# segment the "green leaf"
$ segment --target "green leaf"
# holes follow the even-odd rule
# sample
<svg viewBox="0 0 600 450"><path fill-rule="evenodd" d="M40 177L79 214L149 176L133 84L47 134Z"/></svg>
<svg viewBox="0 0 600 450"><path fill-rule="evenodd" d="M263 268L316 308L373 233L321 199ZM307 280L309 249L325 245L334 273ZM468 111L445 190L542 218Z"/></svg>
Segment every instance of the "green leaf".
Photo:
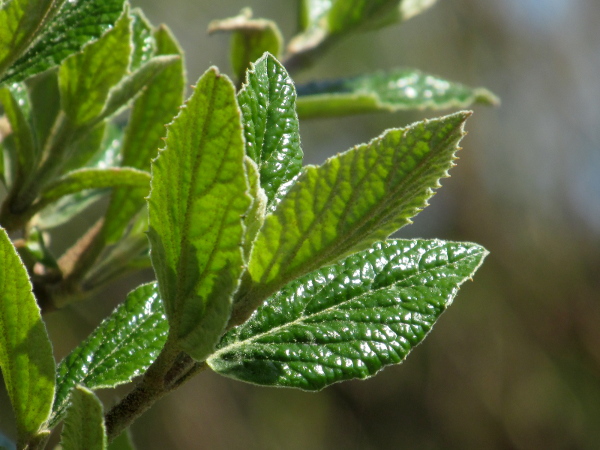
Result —
<svg viewBox="0 0 600 450"><path fill-rule="evenodd" d="M296 94L293 82L283 66L271 54L265 54L248 70L246 82L238 94L238 100L242 114L246 144L246 153L255 161L259 168L261 185L267 195L269 207L273 207L278 199L288 188L287 184L301 171L303 154L300 145L298 118L295 110Z"/></svg>
<svg viewBox="0 0 600 450"><path fill-rule="evenodd" d="M300 6L300 26L303 31L293 38L288 47L290 54L299 54L316 52L329 45L341 36L350 32L375 28L407 20L432 6L436 0L302 0Z"/></svg>
<svg viewBox="0 0 600 450"><path fill-rule="evenodd" d="M152 30L152 26L143 13L141 9L137 8L131 12L132 20L132 31L133 51L131 56L130 69L131 71L135 71L143 64L150 60L156 49L156 42L155 42Z"/></svg>
<svg viewBox="0 0 600 450"><path fill-rule="evenodd" d="M50 343L27 273L10 240L4 229L0 229L0 366L16 419L19 442L24 443L36 435L48 417L54 396L55 380L55 364Z"/></svg>
<svg viewBox="0 0 600 450"><path fill-rule="evenodd" d="M369 250L350 256L338 264L320 269L292 282L266 302L248 321L225 335L217 351L207 361L211 368L220 374L256 384L319 390L333 383L349 379L370 377L387 365L401 363L414 347L422 341L440 315L453 300L461 284L472 277L488 252L477 244L424 240L391 240L376 244Z"/></svg>
<svg viewBox="0 0 600 450"><path fill-rule="evenodd" d="M87 189L97 189L117 187L121 187L140 188L148 190L150 179L150 173L131 168L125 167L119 168L96 169L90 168L85 168L70 172L48 186L42 195L37 206L33 206L34 209L41 209L40 205L46 205L62 197Z"/></svg>
<svg viewBox="0 0 600 450"><path fill-rule="evenodd" d="M49 14L50 20L47 25L41 28L35 42L10 68L0 82L9 81L20 81L51 68L59 64L70 55L78 52L87 44L97 39L113 27L123 11L124 0L80 0L78 1L54 1L52 8L54 13L58 6L62 5L58 14ZM36 9L35 14L42 13L43 9L37 10L37 5L42 1L21 0L17 2L13 1L8 4L17 3L24 4L28 2L32 9ZM8 40L0 39L3 42L11 42ZM5 29L1 25L0 29Z"/></svg>
<svg viewBox="0 0 600 450"><path fill-rule="evenodd" d="M48 14L61 2L53 0L14 0L0 4L2 8L0 11L0 79L5 72L21 54L22 54L35 38L38 31L47 19Z"/></svg>
<svg viewBox="0 0 600 450"><path fill-rule="evenodd" d="M168 129L165 148L152 163L151 191L148 202L149 212L149 237L151 248L151 257L170 325L170 339L184 351L197 360L202 360L212 352L229 318L233 294L236 290L243 267L242 246L244 231L242 217L250 206L244 163L244 148L241 120L232 83L212 67L200 79L192 95Z"/></svg>
<svg viewBox="0 0 600 450"><path fill-rule="evenodd" d="M471 112L461 112L446 117L416 123L406 128L389 130L376 139L329 159L320 167L308 166L272 214L267 217L254 246L248 269L255 284L238 306L245 310L244 318L257 307L263 299L297 277L335 261L344 256L369 247L373 242L384 239L401 227L409 223L411 218L423 209L439 184L440 178L448 176L448 170L452 167L458 143L464 134L462 125Z"/></svg>
<svg viewBox="0 0 600 450"><path fill-rule="evenodd" d="M63 450L104 450L107 446L107 439L105 430L102 404L93 392L81 386L77 386L73 391L71 407L69 409L61 437L61 445Z"/></svg>
<svg viewBox="0 0 600 450"><path fill-rule="evenodd" d="M22 178L35 164L37 153L38 153L29 121L29 112L30 108L28 96L24 86L16 83L9 87L4 87L0 88L0 102L4 109L4 113L9 120L12 133L10 134L11 142L7 148L12 147L11 156L11 175L10 179L15 183L19 183Z"/></svg>
<svg viewBox="0 0 600 450"><path fill-rule="evenodd" d="M49 136L51 135L53 125L60 110L60 96L58 88L57 70L52 70L28 79L26 83L31 103L31 113L32 125L35 130L35 135L37 143L37 147L40 149L44 148Z"/></svg>
<svg viewBox="0 0 600 450"><path fill-rule="evenodd" d="M131 49L130 38L131 33L129 16L125 12L112 29L106 33L97 41L85 47L82 52L71 56L62 63L59 72L59 84L62 108L74 126L81 126L98 117L104 108L110 89L118 83L125 74L129 65Z"/></svg>
<svg viewBox="0 0 600 450"><path fill-rule="evenodd" d="M232 67L237 80L243 80L245 72L249 68L251 63L260 58L266 51L278 58L283 44L283 38L279 29L276 23L272 21L264 19L252 19L252 10L249 8L244 8L238 16L222 20L212 21L209 25L208 34L216 32L232 32L230 56Z"/></svg>
<svg viewBox="0 0 600 450"><path fill-rule="evenodd" d="M254 241L264 222L266 212L266 208L268 199L260 185L260 179L257 165L252 159L246 156L245 160L246 170L249 186L249 193L252 199L252 203L245 216L244 222L246 227L243 247L244 251L244 261L248 261Z"/></svg>
<svg viewBox="0 0 600 450"><path fill-rule="evenodd" d="M378 111L396 112L400 110L415 109L419 110L428 109L464 108L476 103L492 105L499 103L497 97L488 90L481 88L470 88L461 84L452 82L412 69L397 69L390 72L380 72L353 78L316 82L298 87L298 96L297 103L298 115L304 118L337 116Z"/></svg>
<svg viewBox="0 0 600 450"><path fill-rule="evenodd" d="M96 120L100 120L109 117L118 112L145 87L168 66L177 62L180 58L175 55L163 55L151 59L130 75L126 76L120 83L111 90L109 97L103 111Z"/></svg>
<svg viewBox="0 0 600 450"><path fill-rule="evenodd" d="M60 363L57 370L57 389L50 422L51 427L55 426L63 417L69 404L70 394L73 388L79 384L92 389L113 387L130 381L134 377L144 372L154 360L166 342L168 326L156 284L152 283L140 286L130 293L124 303L118 306L114 312L98 326L95 331Z"/></svg>
<svg viewBox="0 0 600 450"><path fill-rule="evenodd" d="M185 77L182 50L170 31L165 27L160 27L154 34L156 45L156 55L178 55L180 59L166 68L156 76L141 94L134 102L129 122L125 133L122 151L123 157L122 165L148 171L150 167L150 161L156 155L157 149L163 145L163 139L166 133L165 124L169 123L178 111L179 106L183 103L185 84ZM124 230L131 219L145 204L144 198L148 195L148 190L115 189L112 194L111 200L105 218L103 233L108 243L113 243L120 239Z"/></svg>

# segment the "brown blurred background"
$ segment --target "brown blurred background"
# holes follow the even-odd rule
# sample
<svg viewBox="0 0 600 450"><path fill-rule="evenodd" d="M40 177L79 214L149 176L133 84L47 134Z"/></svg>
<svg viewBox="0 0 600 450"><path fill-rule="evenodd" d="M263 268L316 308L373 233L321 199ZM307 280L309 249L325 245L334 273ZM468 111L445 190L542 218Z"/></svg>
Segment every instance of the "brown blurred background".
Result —
<svg viewBox="0 0 600 450"><path fill-rule="evenodd" d="M600 79L600 2L593 0L446 0L405 24L346 39L311 69L296 76L297 81L356 74L399 66L414 67L469 85L488 87L502 98L501 108L475 107L458 163L429 208L398 235L475 241L492 252L472 282L466 284L426 341L402 365L388 368L371 380L342 383L318 393L256 387L204 373L158 404L133 427L134 439L140 449L553 449L600 449ZM287 39L295 32L295 2L274 0L169 1L135 0L154 24L167 23L185 48L190 85L213 63L228 73L228 36L208 37L205 31L210 20L235 15L244 6L252 6L256 16L277 20ZM320 163L329 156L380 134L385 129L442 113L425 112L370 115L300 122L306 163ZM57 358L63 358L140 280L129 278L112 291L77 307L47 316ZM103 395L108 404L116 398L113 390Z"/></svg>

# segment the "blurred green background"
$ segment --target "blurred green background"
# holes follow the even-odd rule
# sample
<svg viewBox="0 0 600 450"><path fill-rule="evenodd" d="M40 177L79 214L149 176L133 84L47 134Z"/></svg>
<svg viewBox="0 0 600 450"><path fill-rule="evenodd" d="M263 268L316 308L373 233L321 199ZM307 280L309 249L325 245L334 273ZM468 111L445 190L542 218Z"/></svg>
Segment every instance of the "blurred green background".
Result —
<svg viewBox="0 0 600 450"><path fill-rule="evenodd" d="M133 426L134 441L142 449L600 449L600 79L600 2L592 0L506 0L499 2L475 0L446 0L403 25L348 38L324 56L316 66L295 76L297 81L349 75L401 66L415 67L455 81L491 89L503 100L500 108L475 107L458 163L429 207L398 235L474 241L492 252L471 283L467 283L425 342L402 365L386 369L369 381L346 382L316 393L254 387L205 372L159 403ZM213 63L229 73L227 35L206 36L209 20L235 15L243 6L251 6L256 16L277 20L287 39L295 32L296 1L269 1L133 0L154 24L167 23L184 46L190 85ZM321 163L329 156L380 134L383 130L442 113L424 112L370 115L300 122L306 163ZM57 358L63 358L144 276L129 278L109 292L76 307L47 316ZM108 405L127 392L127 387L102 394Z"/></svg>

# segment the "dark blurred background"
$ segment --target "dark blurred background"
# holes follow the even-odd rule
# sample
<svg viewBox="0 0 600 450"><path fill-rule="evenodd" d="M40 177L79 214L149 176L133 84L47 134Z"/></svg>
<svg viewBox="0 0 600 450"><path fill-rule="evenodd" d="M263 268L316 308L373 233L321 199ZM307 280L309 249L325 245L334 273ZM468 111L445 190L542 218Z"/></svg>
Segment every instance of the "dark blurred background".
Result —
<svg viewBox="0 0 600 450"><path fill-rule="evenodd" d="M475 107L457 166L424 212L398 235L475 241L492 252L472 282L466 284L425 342L400 366L391 367L369 380L342 383L317 393L255 387L205 372L159 403L132 427L134 439L140 449L596 449L600 448L600 81L600 2L593 0L446 0L403 25L345 39L312 68L295 76L297 81L349 75L401 66L414 67L469 85L488 87L502 99L501 107ZM213 63L229 73L228 36L206 36L209 20L235 15L243 6L251 6L256 16L277 20L287 39L295 32L296 2L275 0L168 1L134 0L154 24L164 22L172 28L185 50L190 85ZM443 113L424 112L370 115L300 122L306 163L321 163L329 156L380 134L384 130ZM58 359L64 357L141 279L131 278L92 301L46 317ZM114 390L103 394L107 404L115 401Z"/></svg>

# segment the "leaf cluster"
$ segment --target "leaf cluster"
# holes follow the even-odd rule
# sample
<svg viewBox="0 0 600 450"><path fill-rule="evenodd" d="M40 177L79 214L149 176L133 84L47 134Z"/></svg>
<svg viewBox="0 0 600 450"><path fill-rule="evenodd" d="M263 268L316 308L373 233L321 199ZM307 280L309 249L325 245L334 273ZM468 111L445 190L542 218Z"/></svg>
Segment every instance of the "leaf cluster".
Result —
<svg viewBox="0 0 600 450"><path fill-rule="evenodd" d="M248 8L238 16L211 23L210 32L230 32L233 81L212 66L196 82L190 97L183 102L186 81L181 49L168 28L152 26L139 10L131 10L125 0L12 0L1 4L0 24L0 180L6 191L0 210L0 366L16 419L17 448L44 448L51 431L64 419L61 447L65 449L104 449L116 437L123 448L132 448L125 431L152 404L204 369L253 384L316 390L344 380L370 377L386 366L399 363L421 342L466 280L471 278L488 253L475 243L387 239L423 209L453 165L469 110L384 131L380 136L328 159L320 166L304 166L298 118L405 109L443 109L497 101L489 91L469 88L410 68L296 86L288 72L305 67L346 35L403 21L433 5L432 0L300 0L299 32L284 49L282 35L274 21L253 18ZM96 330L57 365L41 314L89 297L124 274L152 266L157 281L137 287ZM75 219L92 205L102 205L102 215L58 257L48 241L57 226ZM93 391L137 379L131 392L107 413Z"/></svg>

